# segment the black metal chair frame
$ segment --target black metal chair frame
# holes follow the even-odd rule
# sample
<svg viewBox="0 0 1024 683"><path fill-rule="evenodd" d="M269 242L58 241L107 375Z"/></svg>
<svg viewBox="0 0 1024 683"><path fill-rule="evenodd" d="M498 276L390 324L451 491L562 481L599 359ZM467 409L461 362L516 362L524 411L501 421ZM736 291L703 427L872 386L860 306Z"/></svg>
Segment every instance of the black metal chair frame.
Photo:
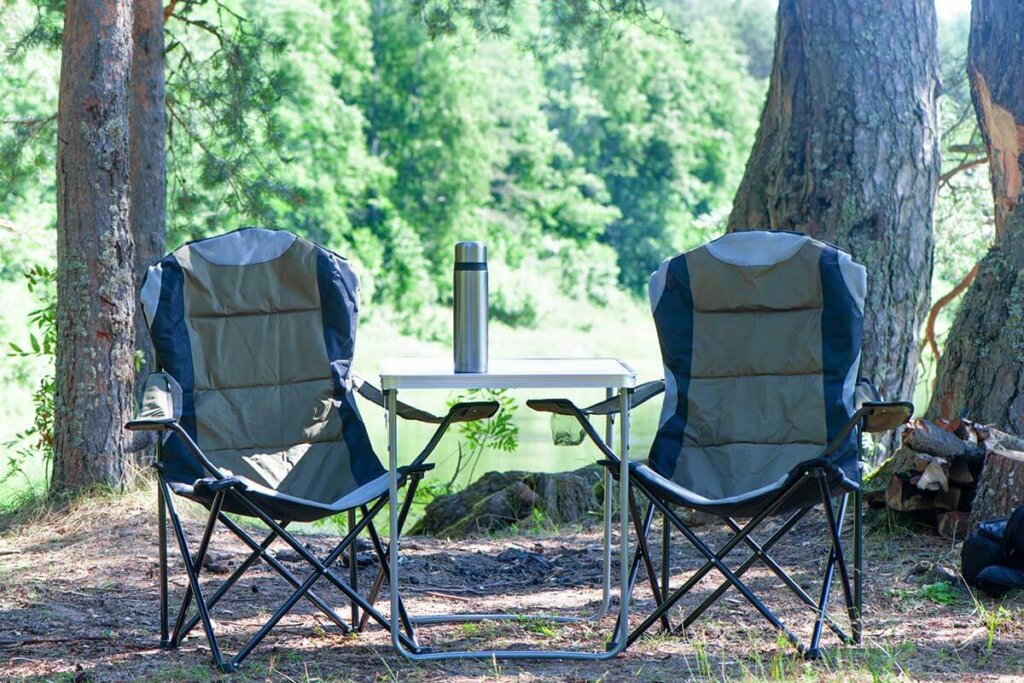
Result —
<svg viewBox="0 0 1024 683"><path fill-rule="evenodd" d="M164 475L159 452L155 466L158 482L159 573L161 648L175 649L198 623L202 623L214 662L221 672L233 672L300 599L306 598L345 633L362 630L370 618L388 630L391 623L373 606L381 587L387 578L389 550L381 540L372 520L388 503L388 493L347 510L349 523L347 533L322 561L286 530L288 520L275 520L250 497L243 481L220 471L175 419L134 420L125 425L128 430L168 431L183 442L211 476L196 482L212 500L203 534L193 555L174 501L174 493ZM234 656L227 659L221 651L210 612L254 563L261 559L293 587L292 594ZM489 418L498 410L498 404L493 401L456 403L443 418L404 404L399 405L398 417L438 424L428 443L411 464L399 471L399 486L410 484L399 513L399 529L403 529L420 480L434 466L425 462L452 423ZM250 555L211 593L207 594L200 582L202 568L218 521L251 549ZM172 631L169 620L167 525L168 518L181 555L188 582ZM368 532L379 563L378 572L367 598L359 594L355 540L364 529ZM279 538L312 567L312 572L302 581L267 550ZM311 589L322 576L351 602L351 619L348 623L324 600ZM224 512L225 502L230 502L232 509L244 509L242 514L259 519L270 531L260 543ZM400 636L408 649L419 650L408 614L400 602L400 617L406 632ZM383 406L382 395L376 388L353 376L353 385L363 397ZM349 575L347 583L330 568L347 549L349 553ZM194 600L197 612L189 620L188 613ZM356 521L356 509L362 514Z"/></svg>
<svg viewBox="0 0 1024 683"><path fill-rule="evenodd" d="M630 598L643 562L657 607L628 636L627 646L633 643L658 621L666 632L674 633L687 629L732 586L807 659L818 658L824 625L829 627L845 644L860 644L863 633L863 494L858 483L848 481L837 465L828 460L856 429L857 456L860 460L862 432L884 432L906 421L913 412L913 405L906 402L865 401L819 457L795 467L789 481L745 524L709 508L733 531L733 536L716 552L688 526L667 501L638 477L630 477L631 488L640 491L649 503L642 518L633 489L630 493L630 512L637 534L637 547L631 563L629 576ZM811 597L768 553L818 503L823 504L830 546L818 599ZM810 641L806 646L740 578L760 560L816 615ZM608 401L582 409L565 399L544 399L527 402L535 410L576 417L584 431L607 458L601 462L616 476L620 463L619 457L602 439L587 416L613 414L617 409ZM705 559L705 563L679 587L671 592L669 558L672 528L682 534ZM677 603L714 568L726 579L703 602L686 615L681 625L674 628L668 616ZM795 509L766 541L759 544L752 534L765 520L785 511L786 503L811 480L817 482L821 500ZM851 630L850 636L826 613L837 568ZM648 542L655 510L663 515L662 558L659 585ZM853 568L852 577L841 538L850 495L853 499ZM663 382L651 382L636 388L641 395L631 405L632 409L664 390ZM752 552L734 571L724 562L728 555L742 543ZM842 479L847 490L835 504L831 480Z"/></svg>

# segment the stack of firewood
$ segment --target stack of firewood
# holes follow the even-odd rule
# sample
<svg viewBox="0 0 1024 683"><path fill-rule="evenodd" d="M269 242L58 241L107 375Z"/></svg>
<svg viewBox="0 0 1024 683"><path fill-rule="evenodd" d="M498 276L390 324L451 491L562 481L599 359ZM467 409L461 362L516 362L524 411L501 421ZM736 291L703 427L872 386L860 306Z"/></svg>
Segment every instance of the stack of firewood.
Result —
<svg viewBox="0 0 1024 683"><path fill-rule="evenodd" d="M933 522L941 535L952 538L962 538L982 520L1007 515L1015 507L1024 503L1024 440L991 427L962 418L950 421L914 419L907 424L902 433L902 448L874 477L876 491L867 493L869 502Z"/></svg>

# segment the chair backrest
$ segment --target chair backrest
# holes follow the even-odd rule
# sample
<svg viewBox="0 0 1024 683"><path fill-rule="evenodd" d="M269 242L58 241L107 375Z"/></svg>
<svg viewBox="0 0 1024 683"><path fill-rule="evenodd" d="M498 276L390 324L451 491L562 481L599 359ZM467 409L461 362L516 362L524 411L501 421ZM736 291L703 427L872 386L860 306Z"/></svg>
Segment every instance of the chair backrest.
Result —
<svg viewBox="0 0 1024 683"><path fill-rule="evenodd" d="M383 473L354 402L348 379L354 351L358 306L358 278L345 259L289 232L250 228L183 245L149 268L142 286L141 301L161 368L179 381L183 395L181 423L216 466L286 495L328 503ZM164 473L172 481L190 483L207 474L176 438L169 438L163 449Z"/></svg>
<svg viewBox="0 0 1024 683"><path fill-rule="evenodd" d="M826 445L838 434L854 412L854 394L859 366L867 272L841 250L799 233L753 231L733 233L664 262L650 280L650 296L665 369L666 391L658 432L648 460L654 470L704 497L720 500L748 494L781 481L796 464L821 456ZM853 433L835 455L836 459L857 459Z"/></svg>

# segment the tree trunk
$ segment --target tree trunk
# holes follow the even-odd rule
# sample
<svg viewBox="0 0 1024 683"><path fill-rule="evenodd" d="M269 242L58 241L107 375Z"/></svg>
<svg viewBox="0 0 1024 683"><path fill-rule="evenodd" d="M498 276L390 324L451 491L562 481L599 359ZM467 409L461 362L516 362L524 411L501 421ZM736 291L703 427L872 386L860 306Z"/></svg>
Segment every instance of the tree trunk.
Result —
<svg viewBox="0 0 1024 683"><path fill-rule="evenodd" d="M57 188L57 331L54 490L58 492L77 490L98 484L119 485L126 440L122 427L132 407L135 296L133 275L134 251L129 220L129 76L131 56L131 3L120 0L67 0L63 35L58 115Z"/></svg>
<svg viewBox="0 0 1024 683"><path fill-rule="evenodd" d="M1024 504L1024 452L996 447L990 451L987 457L978 482L977 493L972 504L969 528L974 529L983 521L1009 516L1016 508Z"/></svg>
<svg viewBox="0 0 1024 683"><path fill-rule="evenodd" d="M940 168L937 113L939 81L935 11L932 0L895 0L885 3L850 0L780 0L778 8L774 65L759 131L729 218L729 230L780 229L803 231L848 250L869 272L861 373L874 380L887 400L913 397L918 351L917 334L928 308L933 251L932 214Z"/></svg>
<svg viewBox="0 0 1024 683"><path fill-rule="evenodd" d="M1024 53L1024 0L973 0L967 71L971 81L973 103L988 155L995 210L995 237L993 245L979 265L977 277L964 297L937 368L936 388L927 414L934 416L954 416L967 413L975 420L1000 426L1016 434L1024 434L1024 212L1019 210L1024 171L1024 72L1019 61Z"/></svg>
<svg viewBox="0 0 1024 683"><path fill-rule="evenodd" d="M160 0L135 0L133 8L133 47L131 75L130 146L131 197L130 218L135 247L135 285L137 292L147 268L164 254L166 234L166 134L167 128L165 106L163 6ZM138 379L141 384L152 369L154 355L149 333L140 310L136 309L136 341L138 349L145 353Z"/></svg>

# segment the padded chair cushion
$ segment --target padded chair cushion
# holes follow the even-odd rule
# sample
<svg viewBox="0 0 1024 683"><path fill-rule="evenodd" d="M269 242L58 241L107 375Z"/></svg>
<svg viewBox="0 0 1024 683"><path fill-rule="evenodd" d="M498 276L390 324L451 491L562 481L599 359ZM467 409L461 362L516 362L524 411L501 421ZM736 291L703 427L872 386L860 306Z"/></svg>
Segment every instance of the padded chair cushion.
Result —
<svg viewBox="0 0 1024 683"><path fill-rule="evenodd" d="M753 497L784 482L800 464L819 457L855 412L854 390L859 366L866 278L864 269L835 247L796 233L752 231L733 233L664 262L650 280L651 302L665 369L665 396L659 428L648 458L652 470L695 496L704 506L715 500L728 504ZM849 478L858 478L856 435L851 433L834 455Z"/></svg>

